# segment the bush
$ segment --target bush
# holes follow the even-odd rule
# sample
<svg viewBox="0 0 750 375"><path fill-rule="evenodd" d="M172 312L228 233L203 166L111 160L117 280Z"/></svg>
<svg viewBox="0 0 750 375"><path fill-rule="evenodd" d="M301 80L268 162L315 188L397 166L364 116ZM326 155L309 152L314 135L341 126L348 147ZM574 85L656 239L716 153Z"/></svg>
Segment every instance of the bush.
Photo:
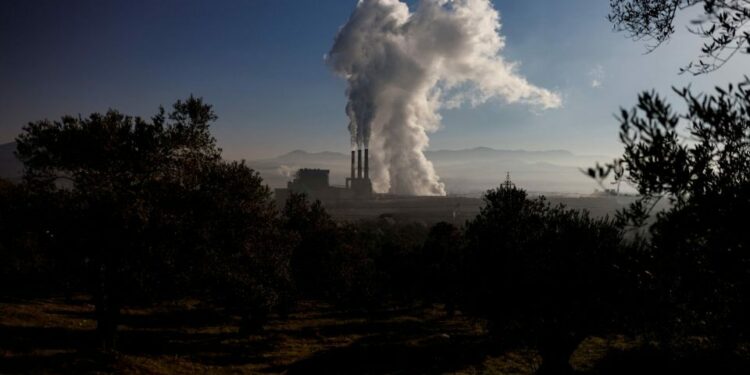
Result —
<svg viewBox="0 0 750 375"><path fill-rule="evenodd" d="M243 327L257 328L271 309L284 304L289 290L289 246L279 231L278 216L267 189L257 174L242 163L221 162L220 151L209 131L210 125L216 118L211 107L199 99L191 97L174 104L169 115L162 108L150 121L111 110L105 114L93 114L86 118L66 116L59 121L40 121L28 124L17 139L18 156L25 166L25 184L32 196L51 197L38 206L58 215L31 228L48 243L40 245L68 275L75 277L94 295L98 335L104 347L113 347L121 306L148 303L158 298L175 298L188 294L209 295L243 316Z"/></svg>
<svg viewBox="0 0 750 375"><path fill-rule="evenodd" d="M463 234L460 229L449 223L441 222L431 228L422 248L417 273L420 283L418 287L420 296L427 302L443 302L449 315L453 314L462 289L463 278L461 272L465 259L464 255L465 247L463 243Z"/></svg>
<svg viewBox="0 0 750 375"><path fill-rule="evenodd" d="M669 199L670 209L656 214L656 221L650 228L651 241L648 250L652 258L643 268L653 276L649 287L653 293L651 308L659 313L654 317L656 332L664 343L697 335L730 352L750 338L750 326L746 318L750 312L750 240L747 234L745 215L750 208L750 81L746 78L741 83L723 88L717 87L714 93L693 93L689 87L675 90L687 108L679 113L662 97L653 92L641 93L633 110L622 110L620 117L620 137L625 149L622 158L608 165L588 170L591 176L601 181L611 173L636 187L641 196L638 202L619 214L621 225L643 227L657 201Z"/></svg>
<svg viewBox="0 0 750 375"><path fill-rule="evenodd" d="M486 205L475 219L468 223L466 232L468 252L465 273L468 280L463 293L465 306L468 311L488 319L491 333L498 337L538 348L543 361L540 373L563 373L573 371L567 361L583 339L593 334L605 334L617 328L618 306L625 303L622 292L624 279L619 266L621 237L619 229L606 220L594 220L587 213L551 206L542 198L530 200L524 191L511 186L488 191L484 198Z"/></svg>

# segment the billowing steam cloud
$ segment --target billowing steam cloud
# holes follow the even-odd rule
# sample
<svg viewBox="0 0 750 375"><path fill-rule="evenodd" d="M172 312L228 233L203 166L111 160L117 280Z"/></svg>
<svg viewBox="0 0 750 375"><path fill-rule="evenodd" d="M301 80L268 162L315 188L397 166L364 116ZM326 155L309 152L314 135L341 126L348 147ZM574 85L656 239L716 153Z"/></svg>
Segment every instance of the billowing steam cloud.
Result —
<svg viewBox="0 0 750 375"><path fill-rule="evenodd" d="M488 0L422 0L412 14L406 4L398 0L360 0L346 25L341 28L326 59L330 67L348 81L346 112L349 118L352 145L371 149L373 183L375 191L421 195L445 195L444 186L423 153L429 142L427 134L438 129L441 118L438 112L441 108L453 108L465 103L476 105L497 96L509 103L523 102L546 108L559 107L562 103L559 95L531 84L515 72L515 64L505 61L500 53L504 47L504 39L499 33L500 26L499 15Z"/></svg>

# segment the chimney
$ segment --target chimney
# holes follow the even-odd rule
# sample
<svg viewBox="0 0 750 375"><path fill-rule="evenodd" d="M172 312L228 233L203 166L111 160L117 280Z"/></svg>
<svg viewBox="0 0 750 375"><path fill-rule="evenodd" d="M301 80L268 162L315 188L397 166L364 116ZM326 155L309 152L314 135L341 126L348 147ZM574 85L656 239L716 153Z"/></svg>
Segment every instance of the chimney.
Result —
<svg viewBox="0 0 750 375"><path fill-rule="evenodd" d="M369 149L367 148L365 148L364 159L364 177L365 179L369 179Z"/></svg>
<svg viewBox="0 0 750 375"><path fill-rule="evenodd" d="M362 151L361 147L358 151L357 149L357 178L362 178Z"/></svg>
<svg viewBox="0 0 750 375"><path fill-rule="evenodd" d="M352 150L351 153L351 179L353 180L355 177L355 150Z"/></svg>

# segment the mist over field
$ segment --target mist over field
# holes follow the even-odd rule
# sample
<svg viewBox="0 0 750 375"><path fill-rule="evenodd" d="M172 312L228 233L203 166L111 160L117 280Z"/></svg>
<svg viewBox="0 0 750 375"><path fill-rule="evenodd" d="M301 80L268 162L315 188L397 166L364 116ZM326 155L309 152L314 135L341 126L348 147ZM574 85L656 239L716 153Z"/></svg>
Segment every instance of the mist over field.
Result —
<svg viewBox="0 0 750 375"><path fill-rule="evenodd" d="M611 158L600 155L577 155L565 150L534 151L520 150L503 150L484 147L457 150L428 150L424 154L434 165L449 195L479 196L485 190L496 187L504 181L508 171L516 185L534 193L572 195L587 195L601 189L594 180L580 171L592 166L597 162L608 162ZM317 168L330 170L330 184L342 186L349 170L349 160L346 154L334 152L309 152L301 150L296 150L270 159L248 161L249 166L259 171L264 180L272 187L286 187L287 181L291 180L295 171L300 168Z"/></svg>

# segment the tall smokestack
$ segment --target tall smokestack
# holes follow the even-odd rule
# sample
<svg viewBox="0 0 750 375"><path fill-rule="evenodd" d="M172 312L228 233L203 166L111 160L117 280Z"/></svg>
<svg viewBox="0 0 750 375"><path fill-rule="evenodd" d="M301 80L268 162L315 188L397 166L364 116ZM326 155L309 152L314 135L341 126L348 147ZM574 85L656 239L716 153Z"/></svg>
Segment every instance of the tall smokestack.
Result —
<svg viewBox="0 0 750 375"><path fill-rule="evenodd" d="M365 179L369 179L369 149L367 148L365 148L364 159L364 177Z"/></svg>
<svg viewBox="0 0 750 375"><path fill-rule="evenodd" d="M355 150L352 150L351 153L351 179L353 180L355 177Z"/></svg>
<svg viewBox="0 0 750 375"><path fill-rule="evenodd" d="M358 151L357 149L357 178L362 178L362 151L361 147Z"/></svg>

